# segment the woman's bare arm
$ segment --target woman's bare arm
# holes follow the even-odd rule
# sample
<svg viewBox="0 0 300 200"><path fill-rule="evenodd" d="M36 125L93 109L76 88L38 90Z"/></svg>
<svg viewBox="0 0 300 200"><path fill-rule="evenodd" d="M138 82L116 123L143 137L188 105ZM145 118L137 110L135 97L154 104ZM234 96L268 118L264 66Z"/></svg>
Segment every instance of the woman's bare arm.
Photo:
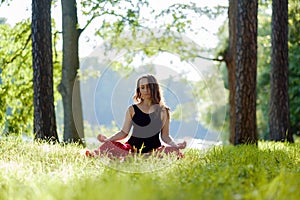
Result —
<svg viewBox="0 0 300 200"><path fill-rule="evenodd" d="M121 131L120 131L109 137L104 136L106 135L99 134L97 137L97 139L101 142L114 141L118 141L123 139L126 138L130 131L132 124L132 120L133 112L132 106L128 108L125 115L125 119L123 125L123 129L122 127Z"/></svg>
<svg viewBox="0 0 300 200"><path fill-rule="evenodd" d="M163 124L163 126L161 132L161 137L163 141L164 142L169 145L173 147L180 148L180 149L184 149L186 147L186 143L185 141L181 143L176 144L174 141L175 140L171 137L169 132L170 120L168 112L168 110L164 109L163 108L161 116Z"/></svg>

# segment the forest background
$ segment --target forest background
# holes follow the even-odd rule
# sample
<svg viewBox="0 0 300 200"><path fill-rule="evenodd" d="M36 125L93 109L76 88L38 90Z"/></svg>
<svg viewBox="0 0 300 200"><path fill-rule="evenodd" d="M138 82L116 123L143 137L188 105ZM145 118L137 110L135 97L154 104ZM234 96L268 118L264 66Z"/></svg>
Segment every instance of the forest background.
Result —
<svg viewBox="0 0 300 200"><path fill-rule="evenodd" d="M162 73L158 70L166 69L168 76L160 79L165 87L165 97L173 112L171 128L174 137L181 138L181 132L185 132L186 136L204 139L219 140L227 142L229 137L228 96L228 78L225 64L220 57L227 47L228 39L228 30L227 21L224 17L227 13L227 4L222 4L209 7L202 6L203 10L195 15L176 11L178 15L173 13L171 22L175 22L173 31L180 31L190 38L188 34L180 29L189 29L193 35L192 41L197 41L197 55L175 56L178 52L174 51L172 55L154 50L150 52L144 52L143 56L135 54L123 57L122 63L115 59L108 68L107 62L101 63L95 62L94 54L87 54L81 57L81 68L80 74L86 79L82 82L83 92L96 91L94 100L100 102L97 107L90 106L88 94L82 96L84 119L84 135L91 138L98 132L111 133L120 127L121 123L120 117L114 113L111 107L114 88L119 86L114 83L122 85L119 95L128 99L127 92L124 88L131 88L137 75L145 72ZM13 25L7 24L5 18L1 19L1 47L0 52L2 60L1 79L1 117L0 121L3 133L32 134L33 120L33 94L32 85L31 50L28 44L30 33L30 19L25 19ZM270 80L271 22L271 1L263 1L259 3L258 22L258 43L257 112L257 126L260 139L269 139L268 125ZM300 128L299 119L300 113L299 100L299 75L300 71L298 68L300 56L299 41L299 11L299 1L289 1L289 90L291 129L295 136L299 133ZM61 70L60 31L54 19L53 24L54 62L54 82L56 114L59 136L63 135L63 113L61 98L57 88L61 80ZM223 24L212 26L218 29L216 41L210 42L211 46L207 46L200 42L210 40L202 37L201 32L207 32L211 34L206 24L202 24L199 15L213 21L220 18L224 18ZM99 37L99 44L97 39L93 40L95 47L104 42L100 38L101 34L95 30L95 38ZM144 68L133 72L132 69L138 69L132 63L141 57L145 60L136 62ZM155 64L155 62L162 62L160 56L166 58L166 54L171 59L166 63ZM205 66L199 71L193 67L191 63L196 63L200 66ZM86 43L91 38L80 36L84 41L79 44ZM115 48L124 49L128 44L120 44ZM102 51L97 49L97 57L103 58ZM174 74L174 68L179 65L187 67L177 69ZM86 47L80 47L81 52L87 52ZM192 78L188 75L197 73L196 77ZM82 12L83 15L89 15L89 13ZM54 7L59 2L53 2ZM149 64L149 58L154 63ZM111 42L111 38L104 40ZM103 85L97 85L100 81ZM93 88L96 83L97 89ZM181 70L186 70L184 74ZM132 91L128 91L131 96ZM96 113L96 117L92 114Z"/></svg>

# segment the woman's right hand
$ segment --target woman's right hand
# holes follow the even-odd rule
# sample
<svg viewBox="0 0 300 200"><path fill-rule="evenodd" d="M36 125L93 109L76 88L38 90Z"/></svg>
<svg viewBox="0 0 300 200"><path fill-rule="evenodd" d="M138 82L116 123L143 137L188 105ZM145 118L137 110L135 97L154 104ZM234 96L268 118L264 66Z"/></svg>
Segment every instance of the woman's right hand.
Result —
<svg viewBox="0 0 300 200"><path fill-rule="evenodd" d="M101 134L100 133L97 137L97 138L101 143L102 141L102 143L107 141L107 137L105 135Z"/></svg>

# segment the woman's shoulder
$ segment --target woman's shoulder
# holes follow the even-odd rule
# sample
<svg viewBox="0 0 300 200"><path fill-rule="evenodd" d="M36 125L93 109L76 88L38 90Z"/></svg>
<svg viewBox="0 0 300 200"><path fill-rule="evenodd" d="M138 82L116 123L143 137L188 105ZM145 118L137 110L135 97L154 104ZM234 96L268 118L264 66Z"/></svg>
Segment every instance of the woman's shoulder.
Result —
<svg viewBox="0 0 300 200"><path fill-rule="evenodd" d="M133 110L138 107L138 105L141 103L134 103L128 106L128 110Z"/></svg>
<svg viewBox="0 0 300 200"><path fill-rule="evenodd" d="M141 103L133 103L129 105L128 108L129 109L130 108L134 108L134 107L139 105Z"/></svg>
<svg viewBox="0 0 300 200"><path fill-rule="evenodd" d="M135 107L138 105L136 104L132 104L128 106L127 110L130 114L130 115L132 118L135 112Z"/></svg>
<svg viewBox="0 0 300 200"><path fill-rule="evenodd" d="M170 110L170 108L166 105L162 105L160 106L162 111L165 112L169 112Z"/></svg>
<svg viewBox="0 0 300 200"><path fill-rule="evenodd" d="M165 105L161 105L161 116L162 120L166 119L170 119L170 108L169 107Z"/></svg>

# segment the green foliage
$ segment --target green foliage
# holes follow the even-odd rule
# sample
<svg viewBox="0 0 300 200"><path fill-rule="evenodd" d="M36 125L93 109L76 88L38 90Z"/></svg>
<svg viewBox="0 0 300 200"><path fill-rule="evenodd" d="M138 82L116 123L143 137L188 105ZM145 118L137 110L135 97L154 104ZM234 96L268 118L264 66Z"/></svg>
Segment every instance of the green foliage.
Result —
<svg viewBox="0 0 300 200"><path fill-rule="evenodd" d="M1 81L0 90L0 96L1 118L0 120L1 132L5 131L17 133L27 132L32 125L33 119L33 99L32 70L30 31L30 23L28 19L27 21L21 22L12 27L6 24L0 25L0 30L1 34L0 42L1 72L0 77Z"/></svg>
<svg viewBox="0 0 300 200"><path fill-rule="evenodd" d="M185 157L179 160L166 156L162 158L153 157L145 158L139 155L122 161L116 160L110 160L106 157L86 158L80 154L82 150L79 146L73 145L62 146L39 143L24 142L20 140L6 138L0 140L1 147L0 152L0 182L1 188L0 199L28 199L32 200L41 199L128 199L133 197L137 199L287 199L296 200L300 195L300 178L299 167L300 161L299 144L273 143L260 142L258 146L220 146L204 151L189 149L185 151ZM130 173L135 171L138 173Z"/></svg>
<svg viewBox="0 0 300 200"><path fill-rule="evenodd" d="M300 136L300 100L299 95L300 97L300 91L299 87L300 83L299 76L300 78L300 70L299 66L300 60L300 37L299 33L300 27L300 5L298 0L289 1L289 89L290 105L291 123L292 131Z"/></svg>
<svg viewBox="0 0 300 200"><path fill-rule="evenodd" d="M33 77L31 43L31 33L30 20L25 20L18 23L13 27L11 27L7 24L0 24L0 103L0 121L1 133L32 134L33 126L33 83L32 81ZM61 54L54 50L54 87L55 89L60 81L61 64ZM55 99L59 101L60 97L57 91L55 90ZM54 37L53 41L55 45L58 37Z"/></svg>
<svg viewBox="0 0 300 200"><path fill-rule="evenodd" d="M146 56L150 57L159 53L167 51L177 55L182 59L190 60L197 57L200 53L201 49L191 42L187 42L187 38L183 38L181 33L194 32L195 34L205 28L198 24L196 19L204 15L212 19L225 12L226 8L219 6L215 8L202 7L195 3L191 2L186 4L182 3L177 3L158 9L153 8L153 6L148 0L134 1L123 0L111 1L103 1L99 0L95 1L85 0L87 1L81 1L82 13L90 18L87 22L87 24L97 21L99 29L96 30L96 34L108 42L107 47L127 51L128 57L127 63L116 63L117 69L120 69L120 64L124 66L128 66L133 57L142 52ZM193 25L197 22L197 26Z"/></svg>
<svg viewBox="0 0 300 200"><path fill-rule="evenodd" d="M224 13L226 9L220 6L213 9L206 7L201 7L192 2L185 4L178 3L172 4L168 7L163 7L159 9L154 8L150 1L146 0L137 0L133 1L129 0L105 1L100 0L94 1L86 0L80 2L82 7L82 13L90 17L89 24L96 18L101 22L98 30L98 34L105 39L108 37L113 38L117 38L124 31L130 30L134 33L137 28L141 28L145 30L151 28L162 28L180 33L189 30L193 30L192 23L192 17L205 15L212 19L216 18L220 13Z"/></svg>

